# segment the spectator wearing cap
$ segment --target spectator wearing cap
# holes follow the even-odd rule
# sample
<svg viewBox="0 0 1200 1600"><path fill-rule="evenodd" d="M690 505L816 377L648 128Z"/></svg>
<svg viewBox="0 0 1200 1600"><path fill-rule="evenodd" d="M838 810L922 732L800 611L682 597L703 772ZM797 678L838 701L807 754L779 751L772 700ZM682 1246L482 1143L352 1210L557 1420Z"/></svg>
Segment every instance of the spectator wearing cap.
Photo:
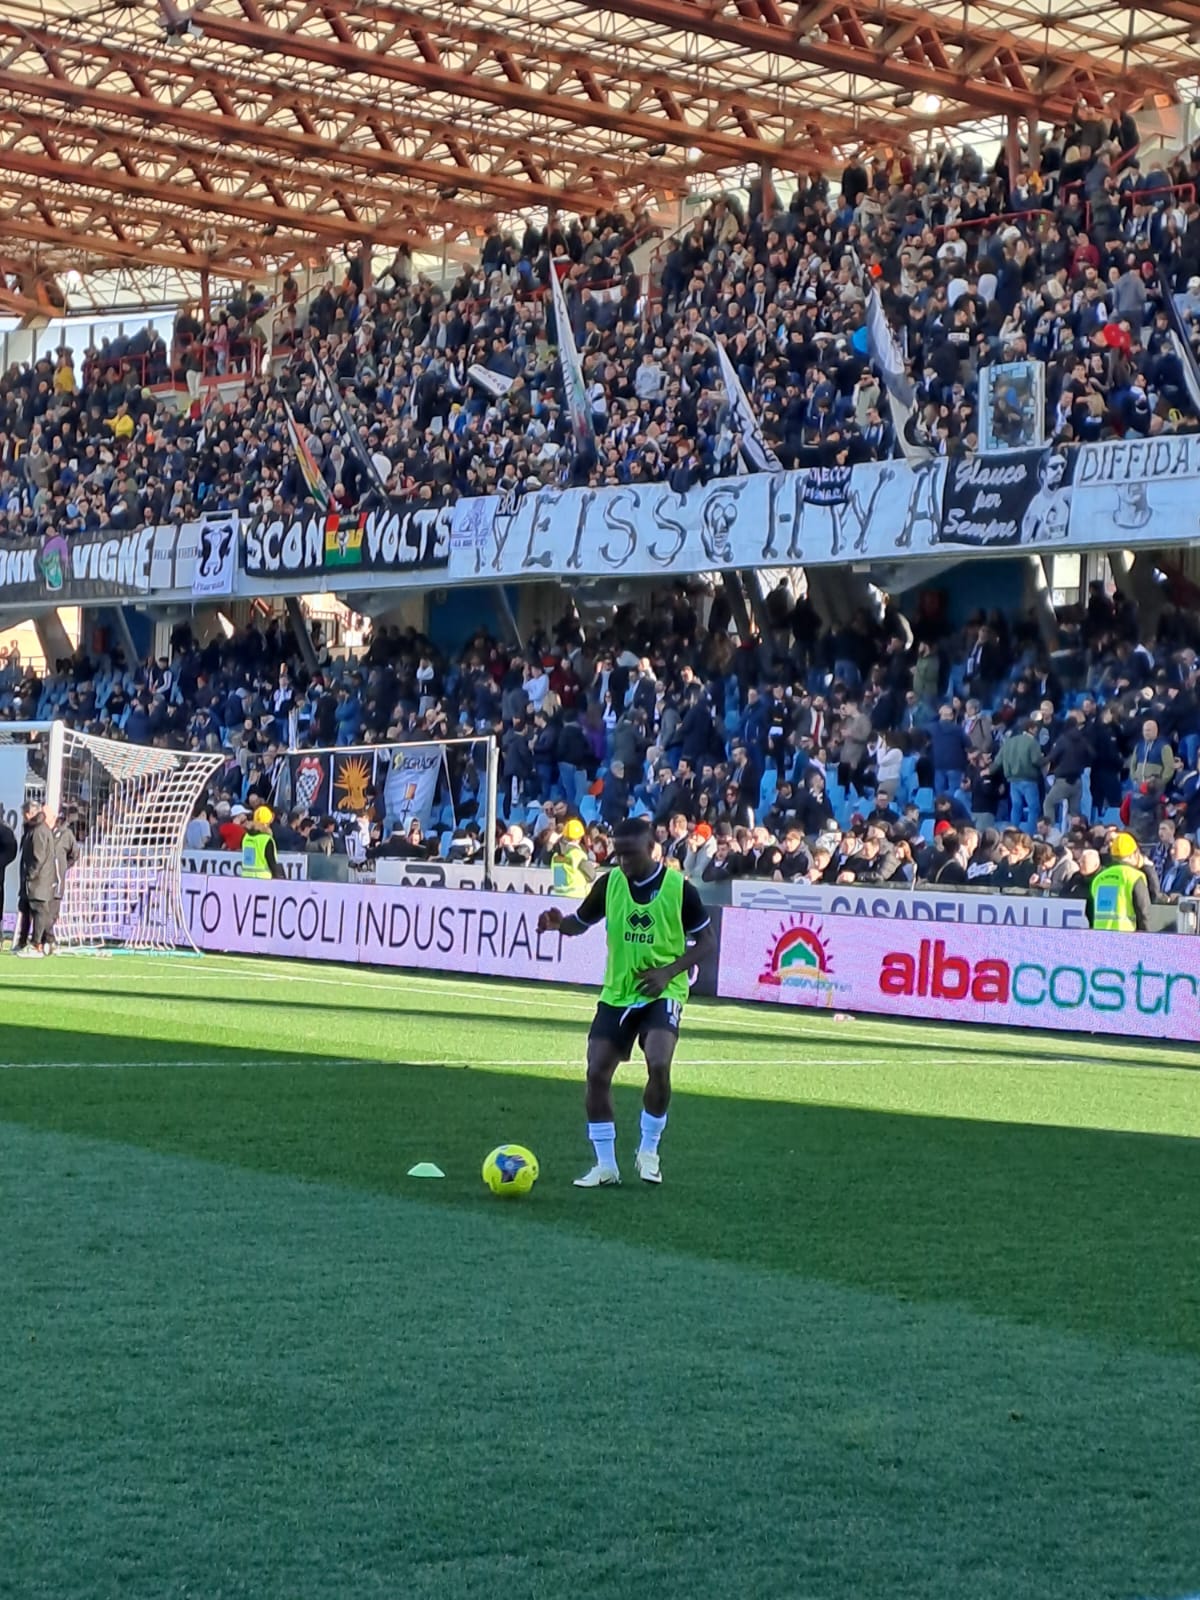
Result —
<svg viewBox="0 0 1200 1600"><path fill-rule="evenodd" d="M240 851L243 836L245 831L244 820L248 813L246 808L240 804L232 805L227 801L221 801L216 808L217 829L216 834L220 849L228 851Z"/></svg>
<svg viewBox="0 0 1200 1600"><path fill-rule="evenodd" d="M589 858L582 844L586 831L580 819L572 817L566 820L555 844L550 863L552 878L551 894L579 899L586 895L588 887L594 880L597 874L596 866Z"/></svg>
<svg viewBox="0 0 1200 1600"><path fill-rule="evenodd" d="M1131 932L1148 931L1151 911L1150 891L1145 877L1138 865L1140 858L1136 842L1130 834L1119 831L1111 841L1107 859L1102 867L1091 879L1087 904L1089 925L1096 931Z"/></svg>
<svg viewBox="0 0 1200 1600"><path fill-rule="evenodd" d="M959 887L967 882L967 861L960 836L946 821L935 824L935 858L929 880L943 887Z"/></svg>
<svg viewBox="0 0 1200 1600"><path fill-rule="evenodd" d="M716 852L716 843L714 839L712 827L706 822L699 822L693 825L687 839L687 847L683 857L682 864L685 877L691 882L702 882L705 868Z"/></svg>

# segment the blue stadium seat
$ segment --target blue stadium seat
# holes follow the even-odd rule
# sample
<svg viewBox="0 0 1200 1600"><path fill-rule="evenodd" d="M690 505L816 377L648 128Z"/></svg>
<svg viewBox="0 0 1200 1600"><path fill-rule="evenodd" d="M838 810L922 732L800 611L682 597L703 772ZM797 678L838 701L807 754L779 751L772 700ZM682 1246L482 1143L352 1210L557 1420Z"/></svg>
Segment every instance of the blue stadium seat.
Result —
<svg viewBox="0 0 1200 1600"><path fill-rule="evenodd" d="M917 755L909 753L905 755L902 761L899 788L897 798L902 806L908 804L917 791Z"/></svg>
<svg viewBox="0 0 1200 1600"><path fill-rule="evenodd" d="M777 769L773 766L769 766L763 774L760 787L760 810L765 813L773 804L777 793L778 781Z"/></svg>
<svg viewBox="0 0 1200 1600"><path fill-rule="evenodd" d="M589 794L584 794L579 803L579 811L582 820L586 825L600 820L599 804L597 798Z"/></svg>
<svg viewBox="0 0 1200 1600"><path fill-rule="evenodd" d="M932 788L926 787L916 790L915 801L922 814L933 814L934 794Z"/></svg>

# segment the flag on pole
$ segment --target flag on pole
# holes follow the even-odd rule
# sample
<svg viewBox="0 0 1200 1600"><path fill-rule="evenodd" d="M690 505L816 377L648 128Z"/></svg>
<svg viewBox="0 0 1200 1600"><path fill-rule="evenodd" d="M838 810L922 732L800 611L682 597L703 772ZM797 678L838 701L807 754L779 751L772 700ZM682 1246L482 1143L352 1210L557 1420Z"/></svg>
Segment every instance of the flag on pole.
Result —
<svg viewBox="0 0 1200 1600"><path fill-rule="evenodd" d="M896 439L909 465L914 467L931 459L933 453L929 448L909 441L906 429L915 409L915 389L905 370L904 359L887 319L877 287L872 283L867 294L866 328L870 361L878 372L890 403Z"/></svg>
<svg viewBox="0 0 1200 1600"><path fill-rule="evenodd" d="M741 453L744 471L782 471L782 466L774 450L765 438L760 421L755 414L741 381L723 345L714 338L713 342L716 350L728 405L730 426L741 438Z"/></svg>
<svg viewBox="0 0 1200 1600"><path fill-rule="evenodd" d="M551 288L556 327L560 366L566 406L571 422L577 457L586 460L596 458L596 443L593 419L581 363L569 317L565 292L553 262L551 268Z"/></svg>
<svg viewBox="0 0 1200 1600"><path fill-rule="evenodd" d="M322 512L326 511L330 502L330 491L322 476L309 444L307 431L297 420L289 404L285 404L286 418L289 440L297 465L310 495Z"/></svg>
<svg viewBox="0 0 1200 1600"><path fill-rule="evenodd" d="M1162 305L1167 314L1170 325L1170 337L1173 350L1181 365L1184 382L1194 413L1200 417L1200 365L1190 342L1167 271L1160 265L1158 275Z"/></svg>
<svg viewBox="0 0 1200 1600"><path fill-rule="evenodd" d="M313 356L317 393L331 416L343 446L354 458L363 472L365 483L383 498L387 495L386 485L349 412L336 384L314 352Z"/></svg>

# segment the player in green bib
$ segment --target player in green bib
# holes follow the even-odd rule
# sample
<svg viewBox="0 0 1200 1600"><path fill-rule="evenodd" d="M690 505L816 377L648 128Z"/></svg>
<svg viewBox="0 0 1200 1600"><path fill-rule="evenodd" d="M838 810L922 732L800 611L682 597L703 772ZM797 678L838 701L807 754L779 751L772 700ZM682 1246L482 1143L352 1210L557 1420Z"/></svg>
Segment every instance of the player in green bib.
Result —
<svg viewBox="0 0 1200 1600"><path fill-rule="evenodd" d="M575 1185L584 1189L620 1183L611 1084L618 1064L629 1059L636 1043L642 1049L648 1072L635 1170L646 1183L661 1183L659 1143L665 1127L670 1096L670 1074L683 1005L689 995L689 970L707 954L714 937L710 920L695 888L652 856L654 837L650 823L639 819L619 823L614 831L613 852L616 867L594 883L576 913L566 914L557 907L541 913L539 932L556 930L566 937L578 936L602 921L606 924L608 954L603 988L588 1038L586 1100L588 1131L597 1162Z"/></svg>

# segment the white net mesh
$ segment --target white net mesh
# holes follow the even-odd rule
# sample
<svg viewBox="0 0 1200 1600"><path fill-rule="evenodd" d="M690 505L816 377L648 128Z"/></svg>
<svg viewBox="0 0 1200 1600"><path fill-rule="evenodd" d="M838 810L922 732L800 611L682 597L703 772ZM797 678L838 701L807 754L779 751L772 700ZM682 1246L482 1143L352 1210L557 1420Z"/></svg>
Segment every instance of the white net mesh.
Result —
<svg viewBox="0 0 1200 1600"><path fill-rule="evenodd" d="M77 861L66 873L55 938L64 947L85 948L118 945L147 950L194 948L182 909L181 856L186 826L204 789L222 763L222 755L177 752L104 739L56 726L51 736L47 792L48 808L71 825L77 840Z"/></svg>

